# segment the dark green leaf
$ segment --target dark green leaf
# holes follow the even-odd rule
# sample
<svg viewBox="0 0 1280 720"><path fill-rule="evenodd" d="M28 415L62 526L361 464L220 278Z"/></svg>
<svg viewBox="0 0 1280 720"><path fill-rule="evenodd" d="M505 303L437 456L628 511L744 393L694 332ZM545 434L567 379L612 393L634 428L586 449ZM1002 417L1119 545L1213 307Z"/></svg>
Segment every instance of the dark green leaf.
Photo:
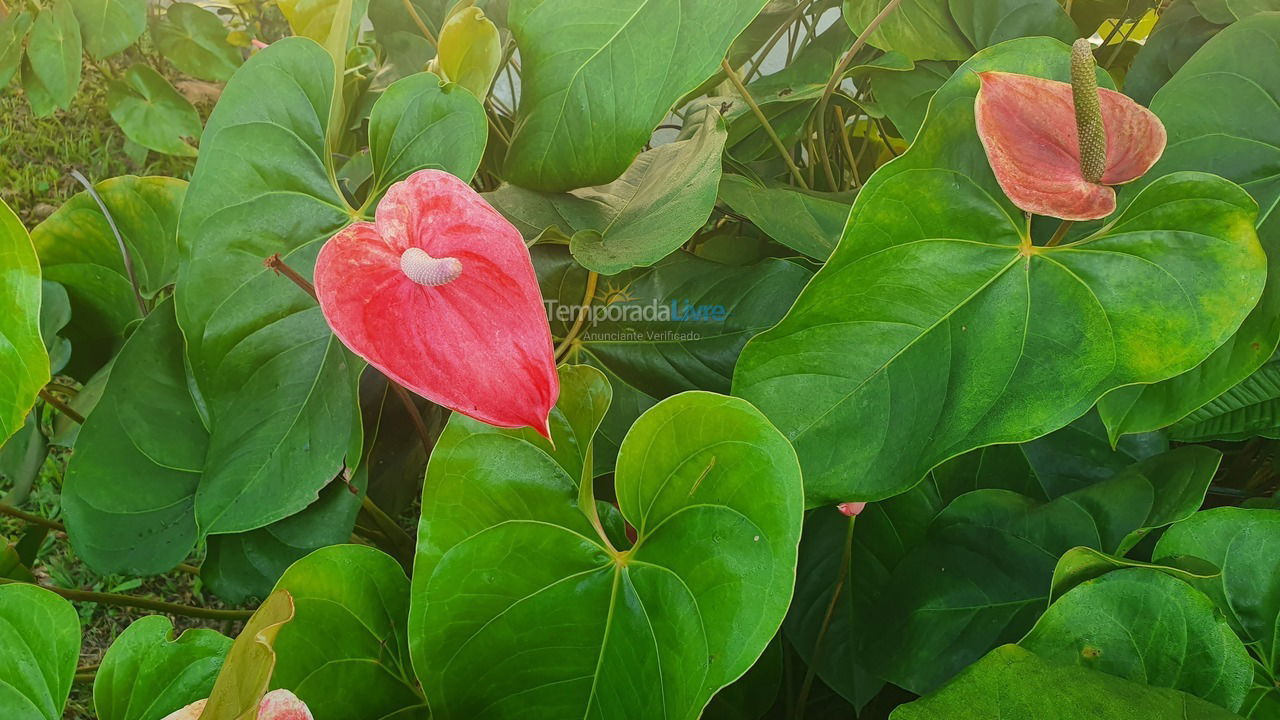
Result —
<svg viewBox="0 0 1280 720"><path fill-rule="evenodd" d="M177 156L196 156L196 150L191 144L200 134L202 129L199 114L187 99L175 90L163 76L145 64L136 64L128 69L119 80L112 82L108 89L107 104L112 117L131 140L152 150Z"/></svg>
<svg viewBox="0 0 1280 720"><path fill-rule="evenodd" d="M224 658L232 643L231 639L211 629L188 629L176 638L172 622L164 616L148 616L135 621L117 637L102 659L93 684L94 706L99 720L156 720L209 695Z"/></svg>
<svg viewBox="0 0 1280 720"><path fill-rule="evenodd" d="M26 36L32 25L32 16L27 10L13 12L6 17L0 20L0 90L6 88L19 69L23 55Z"/></svg>
<svg viewBox="0 0 1280 720"><path fill-rule="evenodd" d="M1027 441L1058 428L1085 413L1104 393L1120 386L1166 379L1196 366L1234 332L1262 292L1266 259L1253 228L1257 204L1239 187L1214 176L1191 173L1170 174L1146 187L1108 226L1085 239L1052 248L1032 245L1022 215L1000 192L973 126L973 104L981 70L995 69L1065 78L1068 49L1055 40L1033 38L1010 42L976 55L935 95L925 127L908 152L876 173L861 192L840 245L779 325L749 342L735 371L734 392L755 403L789 436L803 461L809 505L887 498L914 485L930 468L951 457L988 444Z"/></svg>
<svg viewBox="0 0 1280 720"><path fill-rule="evenodd" d="M49 357L51 374L57 374L65 367L70 357L72 349L70 341L59 335L71 320L71 304L66 290L60 283L43 280L42 285L42 296L40 308L40 332Z"/></svg>
<svg viewBox="0 0 1280 720"><path fill-rule="evenodd" d="M904 0L869 37L868 43L880 49L898 51L913 60L964 60L973 53L970 43L952 17L947 0ZM861 34L870 23L889 4L890 0L844 0L843 17L856 35Z"/></svg>
<svg viewBox="0 0 1280 720"><path fill-rule="evenodd" d="M1176 423L1170 430L1171 437L1184 442L1202 442L1208 440L1246 440L1252 437L1280 438L1280 359L1272 359L1235 386Z"/></svg>
<svg viewBox="0 0 1280 720"><path fill-rule="evenodd" d="M720 197L733 211L743 215L776 241L817 260L825 260L833 250L841 235L850 210L850 203L843 197L806 192L787 186L765 187L743 176L725 174L720 185Z"/></svg>
<svg viewBox="0 0 1280 720"><path fill-rule="evenodd" d="M871 83L877 101L887 117L892 121L907 142L913 142L924 121L929 104L934 94L951 76L954 69L953 64L930 61L917 63L913 69L906 71L876 71L871 74Z"/></svg>
<svg viewBox="0 0 1280 720"><path fill-rule="evenodd" d="M437 446L428 469L410 615L411 647L436 718L492 718L517 713L549 718L599 714L608 717L696 717L714 693L749 669L775 633L790 596L801 507L798 467L791 449L761 415L744 402L703 392L685 393L657 404L636 421L619 454L616 489L622 514L639 534L635 546L625 550L599 530L589 485L580 485L590 440L610 400L603 376L587 367L563 368L561 402L550 418L556 449L531 431L498 430L455 414Z"/></svg>
<svg viewBox="0 0 1280 720"><path fill-rule="evenodd" d="M1181 690L1234 711L1239 708L1254 675L1248 652L1209 598L1179 579L1151 568L1131 568L1113 571L1075 587L1051 605L1019 644L1051 662L1089 668L1147 685Z"/></svg>
<svg viewBox="0 0 1280 720"><path fill-rule="evenodd" d="M949 0L950 12L956 24L974 49L983 49L1005 41L1023 37L1040 36L1052 37L1069 44L1079 36L1075 25L1057 0ZM937 58L942 59L964 59L960 58Z"/></svg>
<svg viewBox="0 0 1280 720"><path fill-rule="evenodd" d="M762 9L765 0L726 0L710 3L693 0L634 0L603 6L590 0L512 0L508 19L521 51L522 86L515 131L506 161L506 180L536 190L557 191L608 183L622 175L675 101L715 72L732 41Z"/></svg>
<svg viewBox="0 0 1280 720"><path fill-rule="evenodd" d="M1212 579L1220 576L1220 571L1211 564L1197 558L1183 557L1163 559L1167 564L1148 563L1108 554L1088 547L1075 547L1063 554L1055 567L1049 598L1051 603L1081 584L1117 569L1128 568L1146 568L1162 572L1183 581Z"/></svg>

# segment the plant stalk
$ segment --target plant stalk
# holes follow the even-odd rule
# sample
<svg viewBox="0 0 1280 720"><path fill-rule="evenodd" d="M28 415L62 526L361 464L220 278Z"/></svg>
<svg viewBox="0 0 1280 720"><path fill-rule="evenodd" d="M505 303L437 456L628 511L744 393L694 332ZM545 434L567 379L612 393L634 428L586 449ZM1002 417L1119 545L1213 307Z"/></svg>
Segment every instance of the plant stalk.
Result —
<svg viewBox="0 0 1280 720"><path fill-rule="evenodd" d="M571 344L578 336L584 324L596 291L599 275L594 271L589 271L586 282L586 287L582 304L578 316L566 335L553 351L554 358L558 362L563 358Z"/></svg>
<svg viewBox="0 0 1280 720"><path fill-rule="evenodd" d="M149 610L169 614L215 620L246 620L252 616L253 610L226 610L196 607L122 594L77 590L31 583L26 583L6 578L0 578L0 585L15 584L35 585L73 602L87 602Z"/></svg>
<svg viewBox="0 0 1280 720"><path fill-rule="evenodd" d="M26 512L6 503L0 503L0 515L4 515L9 516L27 523L47 528L54 531L65 532L65 526L58 522L41 516Z"/></svg>
<svg viewBox="0 0 1280 720"><path fill-rule="evenodd" d="M749 92L736 72L729 64L727 59L722 59L721 65L727 77L761 124L769 139L782 156L794 180L805 189L809 189L808 185L804 180L797 165L792 157L759 106Z"/></svg>
<svg viewBox="0 0 1280 720"><path fill-rule="evenodd" d="M131 255L126 245L111 213L94 187L83 174L73 168L69 174L80 183L94 200L103 214L116 241L123 260L124 266L141 316L146 317L149 313L146 303L142 295Z"/></svg>
<svg viewBox="0 0 1280 720"><path fill-rule="evenodd" d="M432 47L438 51L438 41L434 35L418 13L411 0L403 0L403 6L414 22L420 31L432 46Z"/></svg>
<svg viewBox="0 0 1280 720"><path fill-rule="evenodd" d="M48 390L42 387L38 394L41 399L64 415L78 424L84 425L85 417L48 391Z"/></svg>

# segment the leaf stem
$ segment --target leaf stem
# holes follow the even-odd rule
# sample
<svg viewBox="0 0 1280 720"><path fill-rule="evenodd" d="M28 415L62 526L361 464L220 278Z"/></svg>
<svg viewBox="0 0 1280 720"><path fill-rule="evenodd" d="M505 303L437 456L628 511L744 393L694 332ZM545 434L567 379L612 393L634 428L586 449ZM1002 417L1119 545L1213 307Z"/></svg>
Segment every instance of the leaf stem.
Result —
<svg viewBox="0 0 1280 720"><path fill-rule="evenodd" d="M554 356L557 363L563 358L571 344L578 336L584 324L593 299L595 294L599 276L596 271L589 271L586 282L586 288L578 316L566 335L554 350Z"/></svg>
<svg viewBox="0 0 1280 720"><path fill-rule="evenodd" d="M388 379L389 384L400 400L410 418L416 432L428 457L432 454L433 443L424 421L409 392L402 386L394 381Z"/></svg>
<svg viewBox="0 0 1280 720"><path fill-rule="evenodd" d="M729 64L727 59L722 59L721 67L730 81L746 103L762 126L767 135L784 160L792 176L801 187L808 189L798 167L790 154L759 106L749 92L736 72Z"/></svg>
<svg viewBox="0 0 1280 720"><path fill-rule="evenodd" d="M1058 245L1066 236L1069 230L1073 225L1075 221L1063 220L1045 247L1053 247Z"/></svg>
<svg viewBox="0 0 1280 720"><path fill-rule="evenodd" d="M403 6L414 22L420 31L438 53L438 41L434 35L418 13L411 0L403 0Z"/></svg>
<svg viewBox="0 0 1280 720"><path fill-rule="evenodd" d="M371 516L380 530L384 534L389 545L388 549L392 550L403 567L410 571L413 563L413 550L416 544L415 540L369 497L367 493L362 500L362 509Z"/></svg>
<svg viewBox="0 0 1280 720"><path fill-rule="evenodd" d="M84 424L85 417L44 388L41 388L38 394L41 399L64 415L78 424Z"/></svg>
<svg viewBox="0 0 1280 720"><path fill-rule="evenodd" d="M6 515L31 524L47 528L56 531L65 532L65 526L59 522L37 515L23 511L6 503L0 503L0 515Z"/></svg>
<svg viewBox="0 0 1280 720"><path fill-rule="evenodd" d="M839 138L841 142L841 147L852 176L852 182L851 187L859 187L862 185L857 166L857 161L853 153L849 142L845 115L840 107L836 105L835 112L839 129Z"/></svg>
<svg viewBox="0 0 1280 720"><path fill-rule="evenodd" d="M857 516L852 514L848 519L848 525L845 538L844 548L831 598L815 641L812 653L807 664L807 669L796 704L795 719L803 720L808 697L811 691L816 671L817 656L821 648L824 637L828 630L848 575L852 552L853 534Z"/></svg>
<svg viewBox="0 0 1280 720"><path fill-rule="evenodd" d="M818 102L814 115L818 120L817 125L821 130L830 98L843 79L844 72L855 56L866 44L870 36L891 14L901 4L902 0L890 0L888 4L876 15L858 36L851 47L841 58L829 79ZM825 133L818 132L818 151L821 157L826 158L827 152ZM823 170L835 190L834 180L831 176L829 164L824 162Z"/></svg>
<svg viewBox="0 0 1280 720"><path fill-rule="evenodd" d="M126 245L111 213L94 187L83 174L73 168L69 174L80 183L94 200L103 214L116 241L122 257L127 276L131 285L138 308L142 317L147 317L149 311L142 295L131 255Z"/></svg>
<svg viewBox="0 0 1280 720"><path fill-rule="evenodd" d="M60 587L27 583L6 578L0 578L0 585L14 584L34 585L54 593L68 600L78 602L87 602L149 610L169 614L215 620L247 620L254 612L250 610L228 610L196 607L129 595L69 589Z"/></svg>

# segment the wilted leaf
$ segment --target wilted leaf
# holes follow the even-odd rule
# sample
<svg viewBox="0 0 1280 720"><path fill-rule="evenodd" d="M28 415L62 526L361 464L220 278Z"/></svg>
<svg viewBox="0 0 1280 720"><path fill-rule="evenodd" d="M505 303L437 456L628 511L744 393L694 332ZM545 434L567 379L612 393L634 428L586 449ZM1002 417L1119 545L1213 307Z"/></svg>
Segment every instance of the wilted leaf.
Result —
<svg viewBox="0 0 1280 720"><path fill-rule="evenodd" d="M258 707L268 689L277 660L274 643L282 627L294 618L294 608L292 599L286 590L275 591L260 605L241 631L228 652L201 717L207 720L254 720L258 718Z"/></svg>

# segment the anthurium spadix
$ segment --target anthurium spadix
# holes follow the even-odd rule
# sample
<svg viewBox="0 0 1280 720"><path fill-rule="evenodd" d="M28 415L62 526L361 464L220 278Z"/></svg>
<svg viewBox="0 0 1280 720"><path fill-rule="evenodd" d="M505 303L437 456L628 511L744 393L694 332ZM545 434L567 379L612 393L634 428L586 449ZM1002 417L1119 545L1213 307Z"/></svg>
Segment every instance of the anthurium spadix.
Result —
<svg viewBox="0 0 1280 720"><path fill-rule="evenodd" d="M345 345L393 380L429 400L495 426L510 428L529 426L546 435L548 414L558 398L559 388L549 328L531 259L519 232L461 179L439 170L422 170L391 186L376 208L375 221L352 223L328 240L318 255L315 268L315 290L326 320Z"/></svg>
<svg viewBox="0 0 1280 720"><path fill-rule="evenodd" d="M1095 65L1088 40L1080 39L1072 48L1072 84L1019 74L993 71L978 73L982 83L975 104L977 130L996 178L1010 201L1026 212L1076 221L1104 218L1116 210L1116 196L1112 186L1131 182L1146 173L1162 155L1166 142L1166 131L1157 116L1121 93L1097 87Z"/></svg>

